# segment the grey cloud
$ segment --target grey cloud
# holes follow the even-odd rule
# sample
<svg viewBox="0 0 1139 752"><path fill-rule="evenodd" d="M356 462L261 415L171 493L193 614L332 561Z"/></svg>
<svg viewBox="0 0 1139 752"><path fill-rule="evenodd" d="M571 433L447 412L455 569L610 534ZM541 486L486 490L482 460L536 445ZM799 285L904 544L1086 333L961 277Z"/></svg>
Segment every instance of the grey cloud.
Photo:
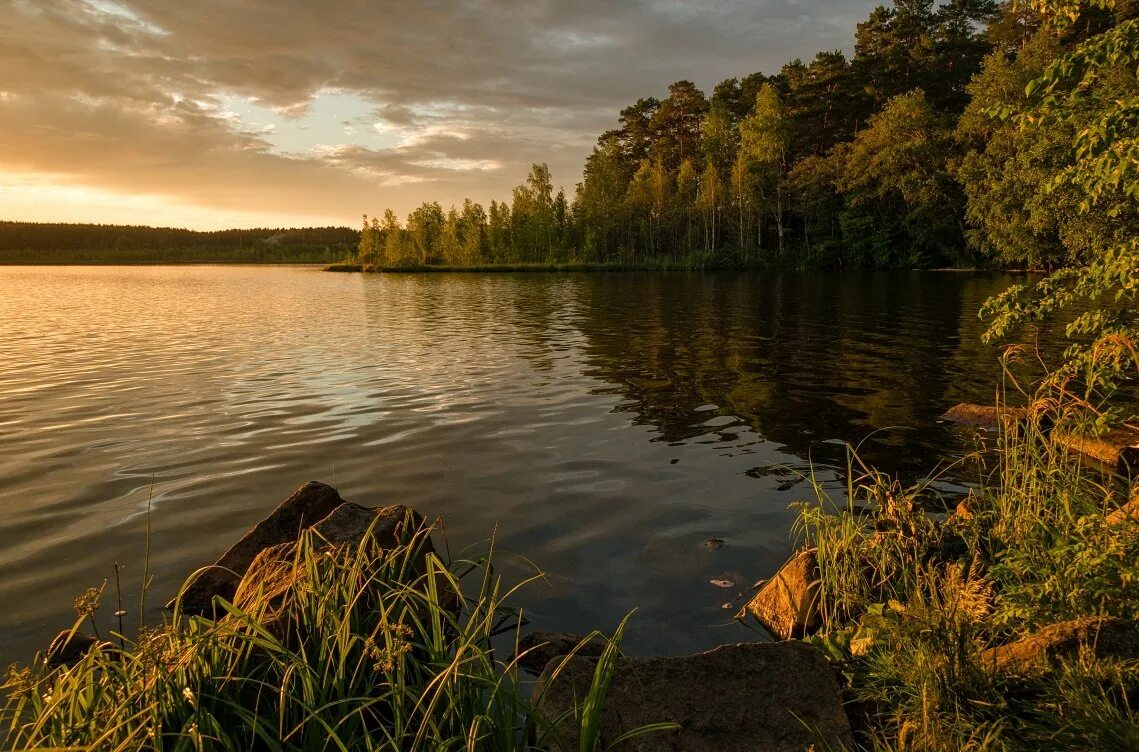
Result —
<svg viewBox="0 0 1139 752"><path fill-rule="evenodd" d="M66 174L93 186L166 195L204 206L320 211L347 221L388 204L403 212L427 197L457 203L464 193L483 201L507 196L532 161L549 161L556 181L571 189L595 135L615 122L616 110L642 96L663 94L669 82L684 77L707 89L723 78L776 69L788 59L852 44L854 26L876 3L872 0L806 3L789 0L684 1L542 0L343 0L317 3L310 0L119 0L115 3L80 0L0 0L0 90L13 94L0 104L0 168ZM287 115L302 116L317 93L329 89L353 93L373 104L376 120L414 136L408 144L384 151L347 143L301 158L275 152L269 132L252 136L221 117L220 95L251 96ZM499 165L498 169L460 170L440 166L458 160ZM356 129L371 127L365 118L348 121Z"/></svg>

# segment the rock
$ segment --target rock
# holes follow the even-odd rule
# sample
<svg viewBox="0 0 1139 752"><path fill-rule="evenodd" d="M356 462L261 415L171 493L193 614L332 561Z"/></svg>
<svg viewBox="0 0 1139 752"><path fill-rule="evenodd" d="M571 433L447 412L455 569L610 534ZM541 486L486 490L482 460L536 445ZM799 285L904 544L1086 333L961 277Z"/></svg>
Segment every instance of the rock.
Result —
<svg viewBox="0 0 1139 752"><path fill-rule="evenodd" d="M973 404L969 403L961 403L950 408L941 418L965 426L990 431L995 431L1003 425L1015 425L1027 418L1027 411L1023 408L1003 406L999 407Z"/></svg>
<svg viewBox="0 0 1139 752"><path fill-rule="evenodd" d="M737 619L745 619L749 614L755 618L778 638L786 640L811 634L821 626L821 618L819 612L819 574L816 553L814 549L799 552L780 568L774 577L767 581L737 615Z"/></svg>
<svg viewBox="0 0 1139 752"><path fill-rule="evenodd" d="M1122 506L1107 515L1106 520L1109 524L1117 524L1129 520L1139 520L1139 484L1133 488L1130 500Z"/></svg>
<svg viewBox="0 0 1139 752"><path fill-rule="evenodd" d="M180 598L182 611L187 614L211 614L214 595L232 600L242 576L259 553L266 548L296 539L300 531L326 517L343 502L336 490L322 483L310 481L296 491L228 550L210 567L200 571L180 595L167 604L167 608L173 609Z"/></svg>
<svg viewBox="0 0 1139 752"><path fill-rule="evenodd" d="M964 521L972 520L985 506L983 500L975 495L971 493L960 501L956 506L950 517L954 517Z"/></svg>
<svg viewBox="0 0 1139 752"><path fill-rule="evenodd" d="M1044 627L1035 634L1018 641L986 650L982 657L984 664L1005 673L1021 673L1045 669L1058 658L1077 656L1082 646L1090 647L1097 657L1130 660L1139 659L1139 625L1114 617L1086 617Z"/></svg>
<svg viewBox="0 0 1139 752"><path fill-rule="evenodd" d="M600 716L601 750L623 733L650 723L677 723L681 728L636 737L616 748L628 752L802 752L809 749L835 749L852 747L851 731L835 676L823 654L807 643L793 642L726 645L701 654L682 657L619 658ZM565 750L578 750L581 704L589 689L597 663L595 659L575 656L559 668L559 661L549 663L535 690L538 711L549 720L568 714L556 727Z"/></svg>
<svg viewBox="0 0 1139 752"><path fill-rule="evenodd" d="M1115 469L1120 473L1127 474L1129 470L1139 470L1139 432L1126 429L1114 429L1097 436L1079 434L1068 431L1054 431L1052 435L1053 441L1063 448L1083 454Z"/></svg>
<svg viewBox="0 0 1139 752"><path fill-rule="evenodd" d="M409 582L421 577L427 572L426 557L435 552L424 517L410 507L399 505L371 508L345 502L334 509L329 515L312 526L312 533L324 542L322 549L358 547L369 532L382 550L410 544L419 536L419 543L411 555L411 561L406 574ZM279 611L282 598L297 577L294 564L295 540L264 548L255 558L237 587L233 600L240 608L247 606L251 598L269 599ZM448 583L436 582L443 608L453 611L458 608L459 598Z"/></svg>
<svg viewBox="0 0 1139 752"><path fill-rule="evenodd" d="M540 675L545 667L555 658L568 655L581 645L575 656L598 658L602 653L606 643L600 639L595 639L585 642L589 637L577 634L565 632L535 631L522 636L518 644L517 652L512 659L517 658L518 665L528 672L536 676Z"/></svg>
<svg viewBox="0 0 1139 752"><path fill-rule="evenodd" d="M104 643L92 636L70 630L64 630L53 639L46 653L47 664L52 667L74 665L96 646Z"/></svg>
<svg viewBox="0 0 1139 752"><path fill-rule="evenodd" d="M386 549L410 542L413 536L426 528L425 521L419 513L407 506L399 505L370 508L347 502L338 506L326 517L313 526L313 532L319 536L330 546L357 546L370 530L380 547ZM430 547L430 539L425 542Z"/></svg>

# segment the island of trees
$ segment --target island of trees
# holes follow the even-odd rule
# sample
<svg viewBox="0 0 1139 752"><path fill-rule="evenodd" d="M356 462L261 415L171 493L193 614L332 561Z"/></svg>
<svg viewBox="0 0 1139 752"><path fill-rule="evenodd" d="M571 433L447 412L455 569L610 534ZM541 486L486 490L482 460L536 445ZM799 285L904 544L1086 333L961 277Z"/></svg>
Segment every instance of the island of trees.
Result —
<svg viewBox="0 0 1139 752"><path fill-rule="evenodd" d="M1054 184L1074 164L1073 136L1098 120L1098 107L1134 91L1135 77L1119 66L1120 74L1065 81L1049 97L1082 87L1091 105L1029 130L1018 117L1040 104L1042 92L1026 96L1026 86L1081 43L1139 14L1135 1L1085 9L1059 32L1048 8L990 0L896 0L891 7L878 7L857 27L853 58L838 51L819 52L810 62L792 61L774 75L757 73L720 82L708 96L689 81L672 83L665 98L644 97L619 112L619 127L601 134L571 198L557 189L547 166L538 163L508 201L491 201L487 208L469 199L447 211L437 202L425 202L402 222L392 210L365 220L354 262L375 267L579 264L696 268L771 266L790 268L902 268L952 266L1054 267L1086 260L1092 252L1139 231L1135 204L1120 199L1135 186L1114 185L1115 196L1083 212L1085 197L1077 190L1053 190Z"/></svg>

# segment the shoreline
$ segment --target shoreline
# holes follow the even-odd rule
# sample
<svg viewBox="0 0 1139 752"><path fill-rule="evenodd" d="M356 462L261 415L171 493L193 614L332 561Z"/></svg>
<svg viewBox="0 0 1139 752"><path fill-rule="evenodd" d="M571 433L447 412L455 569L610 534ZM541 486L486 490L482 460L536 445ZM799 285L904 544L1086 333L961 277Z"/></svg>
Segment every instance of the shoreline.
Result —
<svg viewBox="0 0 1139 752"><path fill-rule="evenodd" d="M482 273L544 273L647 272L761 272L834 273L838 274L853 273L975 273L1040 274L1045 272L1036 270L1014 269L956 268L907 269L790 269L777 266L721 266L703 267L679 265L612 262L597 263L497 264L464 266L436 265L376 268L365 265L349 263L326 264L322 271L337 273L402 274L459 273L469 274Z"/></svg>
<svg viewBox="0 0 1139 752"><path fill-rule="evenodd" d="M0 268L9 267L42 267L127 266L131 267L148 266L296 266L327 267L329 263L322 261L261 261L239 260L198 260L176 261L4 261L0 260Z"/></svg>

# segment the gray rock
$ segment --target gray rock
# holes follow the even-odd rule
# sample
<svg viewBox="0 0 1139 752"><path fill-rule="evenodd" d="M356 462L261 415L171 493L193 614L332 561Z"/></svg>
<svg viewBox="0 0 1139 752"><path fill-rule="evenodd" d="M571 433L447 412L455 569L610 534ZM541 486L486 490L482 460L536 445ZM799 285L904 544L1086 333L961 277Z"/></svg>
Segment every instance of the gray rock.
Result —
<svg viewBox="0 0 1139 752"><path fill-rule="evenodd" d="M819 575L816 552L811 549L799 552L780 568L776 575L766 582L737 615L736 619L745 620L749 614L755 618L775 636L784 640L813 634L821 625L821 617L819 613Z"/></svg>
<svg viewBox="0 0 1139 752"><path fill-rule="evenodd" d="M228 550L210 567L200 571L181 593L181 608L184 613L201 615L211 613L214 595L232 600L242 576L259 553L266 548L296 539L300 531L325 518L343 502L336 490L322 483L310 481L296 491ZM167 608L174 609L177 597L167 604Z"/></svg>
<svg viewBox="0 0 1139 752"><path fill-rule="evenodd" d="M820 652L804 642L792 642L727 645L701 654L674 658L620 658L600 718L601 749L606 749L619 735L648 724L666 722L679 724L679 730L657 732L626 741L618 749L633 752L803 752L815 745L816 749L849 748L852 744L851 731L833 670ZM550 742L550 749L575 750L579 749L580 711L596 667L595 659L576 657L567 661L555 677L558 660L548 665L536 688L537 708L544 718L554 719L569 713L556 727L562 746Z"/></svg>
<svg viewBox="0 0 1139 752"><path fill-rule="evenodd" d="M1113 617L1086 617L1044 627L1035 634L1011 643L986 650L982 657L984 664L1004 673L1027 673L1046 670L1058 659L1076 657L1083 648L1090 649L1096 657L1129 660L1139 660L1139 624Z"/></svg>
<svg viewBox="0 0 1139 752"><path fill-rule="evenodd" d="M369 531L381 547L387 549L409 542L414 535L426 527L423 517L410 507L399 505L371 508L344 502L313 526L313 531L330 546L357 546Z"/></svg>
<svg viewBox="0 0 1139 752"><path fill-rule="evenodd" d="M518 665L528 672L536 676L541 674L543 670L554 658L567 655L580 645L577 656L597 658L602 654L605 644L603 640L595 639L582 644L587 637L579 634L564 632L536 631L522 636L519 641L517 654Z"/></svg>

